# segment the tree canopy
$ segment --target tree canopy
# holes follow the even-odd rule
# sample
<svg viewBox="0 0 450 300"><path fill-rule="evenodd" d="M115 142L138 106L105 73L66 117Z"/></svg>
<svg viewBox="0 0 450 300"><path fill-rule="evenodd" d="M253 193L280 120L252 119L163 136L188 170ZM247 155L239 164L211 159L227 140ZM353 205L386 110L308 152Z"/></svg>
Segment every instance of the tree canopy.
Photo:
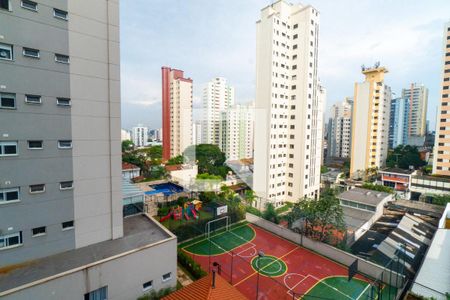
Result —
<svg viewBox="0 0 450 300"><path fill-rule="evenodd" d="M122 150L122 152L126 152L134 149L134 143L130 140L124 140L124 142L123 140L121 144Z"/></svg>
<svg viewBox="0 0 450 300"><path fill-rule="evenodd" d="M387 186L373 184L371 183L364 183L362 186L362 188L376 191L390 193L394 193L394 190L391 188Z"/></svg>
<svg viewBox="0 0 450 300"><path fill-rule="evenodd" d="M399 168L405 169L409 169L409 166L414 166L415 170L427 164L425 161L421 160L417 147L408 145L400 145L389 152L386 162L387 167L393 167L397 166Z"/></svg>
<svg viewBox="0 0 450 300"><path fill-rule="evenodd" d="M218 146L209 144L202 144L198 145L191 145L185 150L184 155L189 161L197 161L199 173L207 173L213 175L219 175L223 178L225 178L227 173L230 169L224 165L226 159L224 153L220 150Z"/></svg>
<svg viewBox="0 0 450 300"><path fill-rule="evenodd" d="M332 236L335 231L341 231L345 229L344 216L342 208L335 194L335 190L329 189L322 192L318 200L308 199L304 199L294 205L291 211L287 216L290 224L299 220L303 226L300 230L306 235L316 238L321 241L324 241L331 236Z"/></svg>

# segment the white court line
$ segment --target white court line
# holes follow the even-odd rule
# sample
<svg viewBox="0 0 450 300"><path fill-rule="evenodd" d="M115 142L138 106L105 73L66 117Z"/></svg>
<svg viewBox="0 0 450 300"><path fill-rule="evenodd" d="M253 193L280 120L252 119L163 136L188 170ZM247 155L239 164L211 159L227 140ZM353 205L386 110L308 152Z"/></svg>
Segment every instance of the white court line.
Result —
<svg viewBox="0 0 450 300"><path fill-rule="evenodd" d="M355 299L358 300L360 298L371 285L369 283L366 288L359 294L361 295L357 295L359 296Z"/></svg>
<svg viewBox="0 0 450 300"><path fill-rule="evenodd" d="M281 271L283 267L279 260L278 259L274 260L271 260L271 262L265 266L261 267L259 265L259 261L262 259L266 258L266 260L270 258L272 259L272 257L260 257L255 263L255 264L260 271L260 273L262 269L266 273L270 275L273 274L275 274ZM271 272L267 271L264 270L267 266L276 263L274 262L278 263L279 267L279 269L275 271Z"/></svg>
<svg viewBox="0 0 450 300"><path fill-rule="evenodd" d="M255 257L257 255L257 251L255 246L251 246L241 251L234 255L237 256L244 258ZM253 249L254 250L254 254L248 255L241 255L241 253L242 253L249 250L249 249Z"/></svg>
<svg viewBox="0 0 450 300"><path fill-rule="evenodd" d="M322 281L318 278L312 275L309 275L313 278L319 281L319 283L325 284L325 285L341 294L348 298L352 300L356 300L354 299L350 296L346 295L348 294L343 293L336 288L332 286L331 286L326 283Z"/></svg>
<svg viewBox="0 0 450 300"><path fill-rule="evenodd" d="M233 232L231 231L233 230L229 230L229 234L230 233L241 239L247 243L251 244L252 246L256 246L255 244L250 241L247 240L241 236L238 235Z"/></svg>
<svg viewBox="0 0 450 300"><path fill-rule="evenodd" d="M225 249L210 239L208 240L215 245L217 247L225 252L225 254L227 254L231 256L232 256L234 255L230 253L230 251L225 250Z"/></svg>
<svg viewBox="0 0 450 300"><path fill-rule="evenodd" d="M288 289L287 294L292 295L294 295L295 294L291 291L294 289L305 280L309 277L309 275L305 276L301 274L297 273L289 273L285 275L283 280L285 285ZM286 278L290 276L292 275L304 277L292 287L288 287L290 286L286 283Z"/></svg>

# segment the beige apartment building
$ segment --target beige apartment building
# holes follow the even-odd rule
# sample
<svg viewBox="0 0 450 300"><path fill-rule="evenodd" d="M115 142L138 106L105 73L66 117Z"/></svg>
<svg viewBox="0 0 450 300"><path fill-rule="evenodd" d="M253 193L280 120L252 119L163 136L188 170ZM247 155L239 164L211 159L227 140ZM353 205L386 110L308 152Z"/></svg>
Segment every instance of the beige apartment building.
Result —
<svg viewBox="0 0 450 300"><path fill-rule="evenodd" d="M326 91L319 83L317 71L318 58L319 12L311 5L293 4L284 1L277 1L261 9L261 15L256 24L256 82L254 167L253 188L260 198L277 206L286 201L298 202L300 198L318 198L320 185L320 167L322 151L322 114Z"/></svg>
<svg viewBox="0 0 450 300"><path fill-rule="evenodd" d="M449 97L450 91L450 21L445 25L443 46L444 52L443 57L443 61L441 93L441 97L438 109L434 153L433 170L433 174L450 176L450 101Z"/></svg>
<svg viewBox="0 0 450 300"><path fill-rule="evenodd" d="M384 83L384 77L388 70L384 67L380 67L377 63L374 67L368 68L363 67L362 72L365 76L365 81L361 83L356 83L355 88L352 121L351 163L350 173L351 177L362 177L367 169L380 168L385 164L388 148L389 122L391 95L391 88Z"/></svg>

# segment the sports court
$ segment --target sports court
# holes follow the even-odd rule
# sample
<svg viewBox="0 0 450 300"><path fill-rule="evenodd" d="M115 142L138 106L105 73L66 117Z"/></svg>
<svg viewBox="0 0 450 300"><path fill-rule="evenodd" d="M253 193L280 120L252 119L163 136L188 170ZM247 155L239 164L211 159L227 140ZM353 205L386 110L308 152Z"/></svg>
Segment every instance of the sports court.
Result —
<svg viewBox="0 0 450 300"><path fill-rule="evenodd" d="M255 299L258 293L258 299L339 299L348 300L371 299L389 299L396 293L396 289L389 286L379 286L375 288L372 280L358 273L351 281L347 281L348 267L340 264L327 258L275 235L255 225L247 223L240 223L208 234L204 237L181 244L180 248L187 253L207 271L215 269L234 286L250 299ZM259 251L263 252L264 256L258 256Z"/></svg>

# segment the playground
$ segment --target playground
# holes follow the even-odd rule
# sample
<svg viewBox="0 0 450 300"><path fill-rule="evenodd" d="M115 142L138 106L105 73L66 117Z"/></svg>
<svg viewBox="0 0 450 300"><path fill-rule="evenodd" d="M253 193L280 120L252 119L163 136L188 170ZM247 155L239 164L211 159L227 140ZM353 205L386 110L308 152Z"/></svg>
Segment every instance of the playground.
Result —
<svg viewBox="0 0 450 300"><path fill-rule="evenodd" d="M215 231L206 230L206 236L180 244L181 250L188 254L208 272L214 269L224 278L250 299L338 299L349 300L372 299L392 299L396 292L396 288L378 283L359 273L348 282L348 267L309 250L273 234L255 225L244 222L232 225L227 225Z"/></svg>
<svg viewBox="0 0 450 300"><path fill-rule="evenodd" d="M167 220L177 220L181 221L183 220L187 221L194 220L198 220L201 216L205 217L205 213L201 214L202 205L202 201L196 200L188 201L180 205L173 206L168 209L168 213L160 218L160 222L164 224Z"/></svg>

